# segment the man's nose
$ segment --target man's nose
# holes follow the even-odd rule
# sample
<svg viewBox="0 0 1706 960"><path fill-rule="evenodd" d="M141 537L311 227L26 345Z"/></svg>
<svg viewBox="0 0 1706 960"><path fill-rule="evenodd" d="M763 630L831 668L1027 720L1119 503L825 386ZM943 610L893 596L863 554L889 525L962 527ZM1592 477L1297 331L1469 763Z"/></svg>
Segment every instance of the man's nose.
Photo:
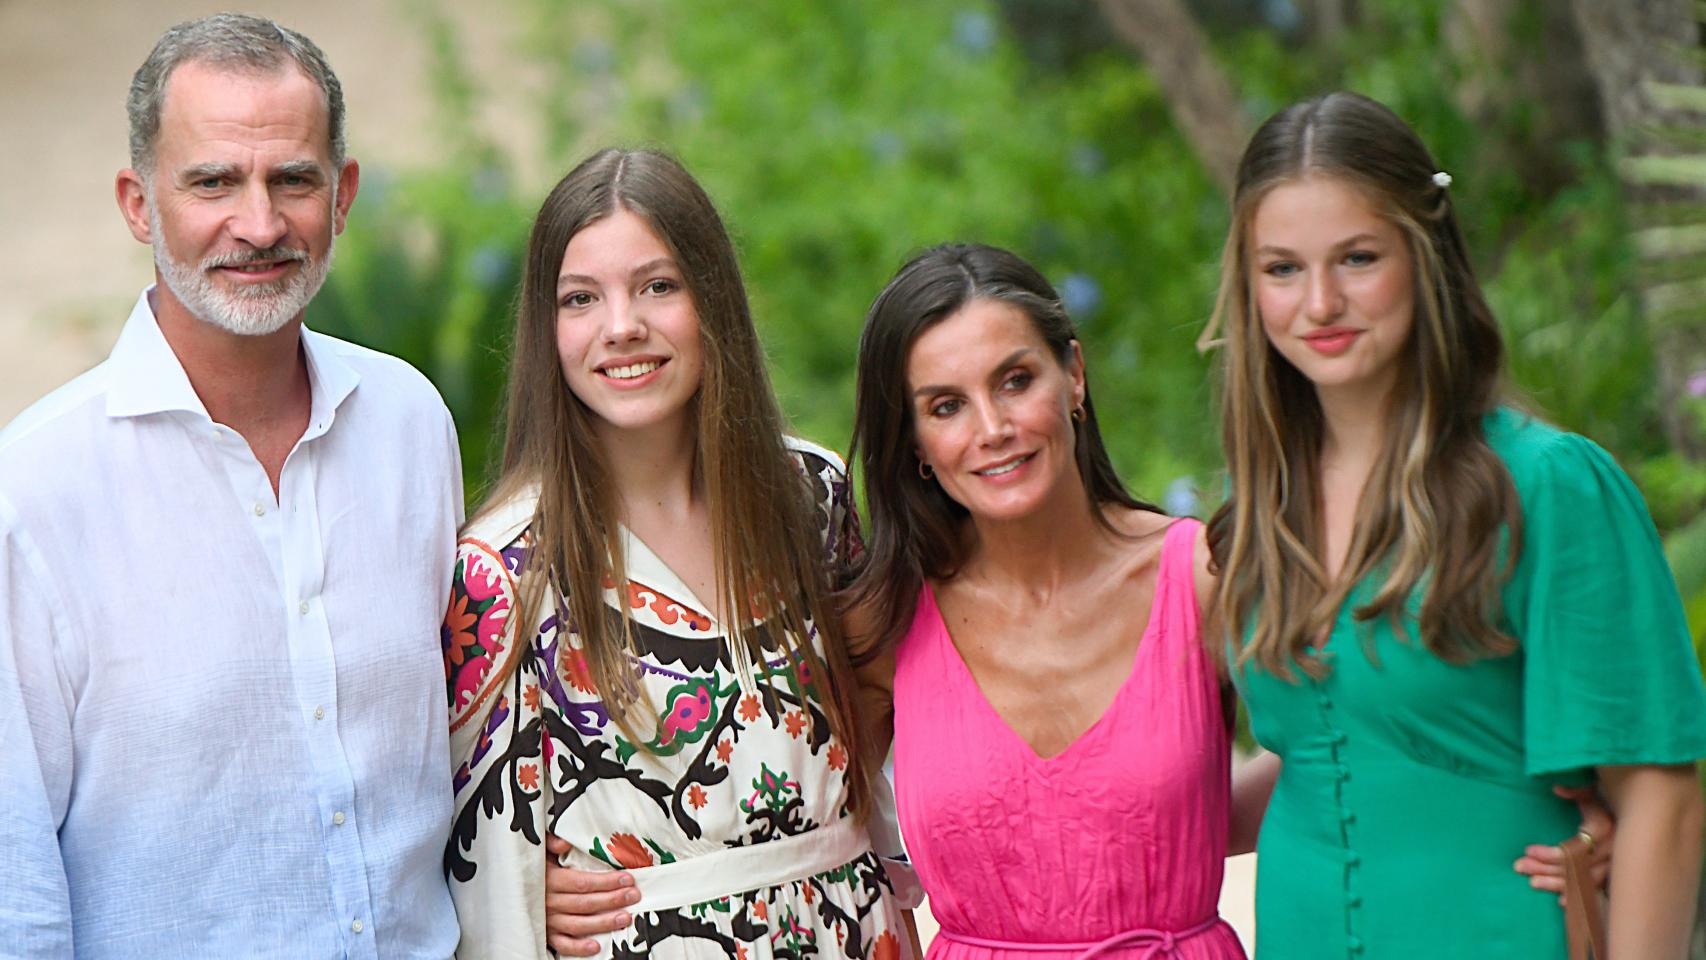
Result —
<svg viewBox="0 0 1706 960"><path fill-rule="evenodd" d="M233 237L254 248L261 249L271 247L283 239L287 232L285 219L270 190L264 186L258 185L245 188L238 201L238 206L229 223L229 228Z"/></svg>

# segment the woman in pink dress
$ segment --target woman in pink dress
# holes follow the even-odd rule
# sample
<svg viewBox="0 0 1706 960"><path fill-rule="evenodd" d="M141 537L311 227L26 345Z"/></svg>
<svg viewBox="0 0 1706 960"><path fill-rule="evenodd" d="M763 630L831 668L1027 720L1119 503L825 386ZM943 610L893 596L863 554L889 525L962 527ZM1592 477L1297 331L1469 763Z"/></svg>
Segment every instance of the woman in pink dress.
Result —
<svg viewBox="0 0 1706 960"><path fill-rule="evenodd" d="M1170 518L1125 491L1101 442L1075 333L1054 292L1034 268L1009 252L984 246L952 245L930 250L904 267L872 307L861 342L854 450L866 473L871 536L852 594L868 635L892 639L863 671L879 691L891 677L895 784L902 832L941 929L930 956L993 960L1037 952L1195 960L1244 957L1237 936L1216 914L1231 816L1227 706L1217 668L1201 640L1198 597L1209 589L1200 523ZM872 702L879 719L891 704Z"/></svg>

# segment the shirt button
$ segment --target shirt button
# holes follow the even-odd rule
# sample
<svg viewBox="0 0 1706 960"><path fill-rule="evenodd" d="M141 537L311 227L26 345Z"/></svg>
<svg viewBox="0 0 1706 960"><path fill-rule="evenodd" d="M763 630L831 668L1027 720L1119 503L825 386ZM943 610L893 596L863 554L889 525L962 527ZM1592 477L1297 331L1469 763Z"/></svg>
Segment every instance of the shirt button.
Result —
<svg viewBox="0 0 1706 960"><path fill-rule="evenodd" d="M1361 953L1363 949L1363 943L1358 937L1350 937L1347 943L1349 950L1353 953Z"/></svg>
<svg viewBox="0 0 1706 960"><path fill-rule="evenodd" d="M1341 818L1344 824L1349 824L1354 823L1356 819L1356 815L1354 811L1346 810L1341 812Z"/></svg>
<svg viewBox="0 0 1706 960"><path fill-rule="evenodd" d="M351 927L352 932L359 934L363 931L364 926L361 920L357 919L352 922Z"/></svg>
<svg viewBox="0 0 1706 960"><path fill-rule="evenodd" d="M301 615L307 615L310 608L310 603L306 599L300 602L298 609Z"/></svg>
<svg viewBox="0 0 1706 960"><path fill-rule="evenodd" d="M324 708L317 706L314 711L313 717L317 720L323 720L325 715Z"/></svg>
<svg viewBox="0 0 1706 960"><path fill-rule="evenodd" d="M260 517L265 514L265 508L263 504L257 501L253 506L253 512L255 516Z"/></svg>
<svg viewBox="0 0 1706 960"><path fill-rule="evenodd" d="M340 826L344 824L345 820L345 816L343 812L339 811L333 814L332 820L335 825Z"/></svg>
<svg viewBox="0 0 1706 960"><path fill-rule="evenodd" d="M1354 893L1347 896L1346 901L1347 906L1354 908L1361 906L1362 899L1359 895Z"/></svg>
<svg viewBox="0 0 1706 960"><path fill-rule="evenodd" d="M1346 864L1350 866L1357 866L1360 862L1360 856L1354 851L1352 851L1347 853L1345 860Z"/></svg>

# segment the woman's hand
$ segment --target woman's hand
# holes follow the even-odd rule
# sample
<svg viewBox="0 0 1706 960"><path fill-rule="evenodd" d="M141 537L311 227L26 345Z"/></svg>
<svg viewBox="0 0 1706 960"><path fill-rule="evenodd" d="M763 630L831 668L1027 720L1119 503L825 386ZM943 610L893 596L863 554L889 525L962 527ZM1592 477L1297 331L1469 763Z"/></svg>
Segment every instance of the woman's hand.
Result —
<svg viewBox="0 0 1706 960"><path fill-rule="evenodd" d="M545 907L547 942L551 948L563 957L592 957L600 951L600 944L590 936L622 929L631 924L631 918L624 908L640 900L631 875L623 871L586 871L559 865L559 858L572 849L567 842L549 833L546 838L546 898Z"/></svg>
<svg viewBox="0 0 1706 960"><path fill-rule="evenodd" d="M1554 794L1577 803L1582 818L1579 831L1594 838L1588 863L1591 881L1596 889L1603 889L1610 869L1615 832L1615 821L1593 787L1573 787L1553 786ZM1561 906L1565 901L1565 869L1562 849L1556 845L1532 845L1525 848L1524 855L1515 862L1514 870L1530 878L1530 885L1536 889L1558 893Z"/></svg>

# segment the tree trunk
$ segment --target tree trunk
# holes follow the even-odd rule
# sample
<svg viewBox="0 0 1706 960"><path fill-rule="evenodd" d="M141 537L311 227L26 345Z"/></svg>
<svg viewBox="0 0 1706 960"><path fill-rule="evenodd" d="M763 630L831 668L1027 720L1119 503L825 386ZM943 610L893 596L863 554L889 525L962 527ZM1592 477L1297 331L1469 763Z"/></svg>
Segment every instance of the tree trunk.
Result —
<svg viewBox="0 0 1706 960"><path fill-rule="evenodd" d="M1099 7L1117 36L1144 61L1161 87L1179 129L1222 191L1230 197L1234 185L1237 164L1252 129L1238 102L1230 78L1212 56L1205 33L1180 0L1097 0Z"/></svg>
<svg viewBox="0 0 1706 960"><path fill-rule="evenodd" d="M1661 421L1671 446L1692 461L1706 460L1706 303L1698 294L1706 282L1706 268L1696 244L1674 242L1697 223L1699 205L1706 204L1706 158L1697 154L1706 138L1706 79L1701 66L1700 28L1692 0L1571 0L1588 63L1598 89L1602 112L1635 214L1638 246L1643 261L1637 290L1655 348Z"/></svg>

